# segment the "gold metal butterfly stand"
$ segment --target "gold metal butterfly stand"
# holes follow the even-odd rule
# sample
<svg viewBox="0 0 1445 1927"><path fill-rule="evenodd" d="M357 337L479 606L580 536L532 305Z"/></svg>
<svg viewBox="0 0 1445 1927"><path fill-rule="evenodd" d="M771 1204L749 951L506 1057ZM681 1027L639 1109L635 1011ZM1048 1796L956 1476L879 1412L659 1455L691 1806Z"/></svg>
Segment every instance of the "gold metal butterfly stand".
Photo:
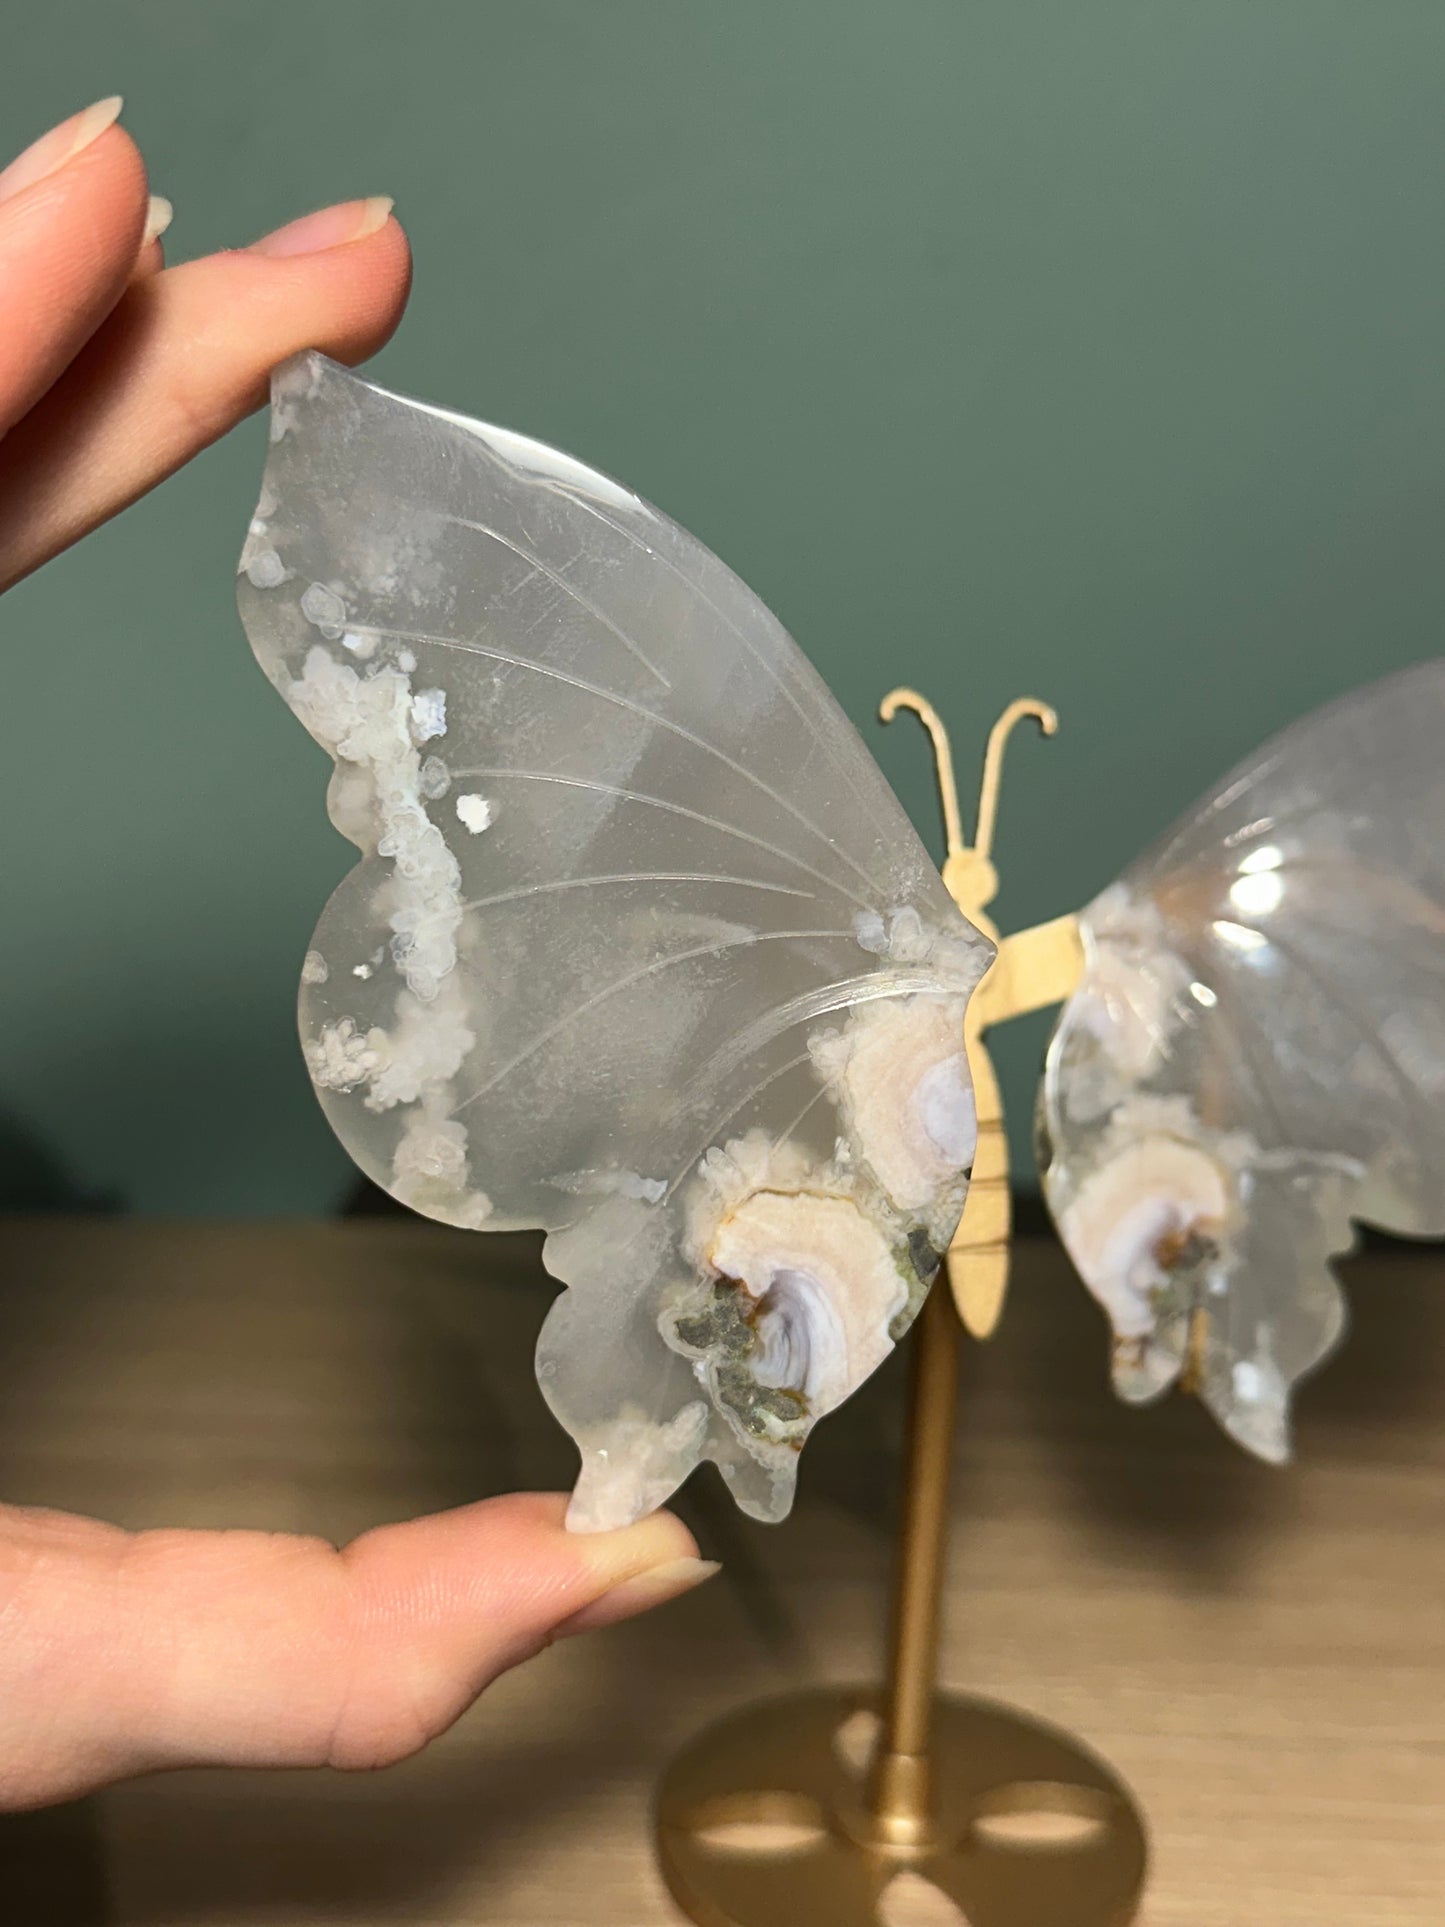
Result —
<svg viewBox="0 0 1445 1927"><path fill-rule="evenodd" d="M1118 1776L1070 1736L1003 1705L936 1690L938 1635L958 1373L958 1319L976 1339L991 1335L1002 1309L1008 1278L1011 1220L1002 1102L983 1034L997 1024L1066 999L1079 981L1083 961L1077 921L1070 915L1002 939L985 911L999 887L991 852L1004 747L1014 724L1029 715L1051 736L1058 725L1052 708L1028 698L1011 703L988 737L974 843L963 842L949 741L934 707L911 689L896 689L880 705L885 723L903 707L917 712L932 737L947 840L943 880L963 914L1000 944L996 960L970 1002L964 1031L978 1112L978 1144L965 1211L946 1262L953 1293L931 1292L913 1337L902 1515L888 1676L883 1689L805 1691L745 1709L701 1734L668 1768L658 1790L656 1825L660 1866L674 1899L699 1927L873 1927L900 1872L915 1875L953 1901L968 1927L1121 1927L1136 1915L1148 1851L1139 1810ZM854 1768L839 1740L862 1727L873 1733L871 1758Z"/></svg>

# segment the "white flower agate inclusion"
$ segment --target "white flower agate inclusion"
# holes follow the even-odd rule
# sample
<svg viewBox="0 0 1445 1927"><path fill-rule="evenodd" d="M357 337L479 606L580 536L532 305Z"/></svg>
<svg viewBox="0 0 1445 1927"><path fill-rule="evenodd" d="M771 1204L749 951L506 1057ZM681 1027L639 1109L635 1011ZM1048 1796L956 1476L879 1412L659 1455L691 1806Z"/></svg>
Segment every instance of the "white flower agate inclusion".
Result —
<svg viewBox="0 0 1445 1927"><path fill-rule="evenodd" d="M262 668L333 762L331 820L363 853L324 909L302 968L300 1020L307 1065L329 1119L360 1167L407 1205L454 1226L546 1229L545 1263L566 1285L541 1334L538 1379L584 1461L569 1520L581 1530L617 1526L660 1504L703 1458L716 1462L743 1509L768 1520L787 1513L807 1430L876 1367L916 1313L960 1215L973 1144L973 1108L962 1044L965 1003L993 947L960 917L890 789L819 678L767 609L708 550L620 485L543 445L383 391L314 353L278 371L264 488L239 567L239 608Z"/></svg>
<svg viewBox="0 0 1445 1927"><path fill-rule="evenodd" d="M1179 1377L1199 1331L1198 1390L1229 1433L1266 1460L1288 1457L1290 1389L1340 1337L1345 1308L1329 1259L1350 1249L1355 1218L1400 1234L1445 1236L1445 661L1432 660L1380 681L1293 725L1237 769L1082 914L1086 975L1062 1014L1049 1054L1040 1104L1041 1161L1047 1199L1075 1264L1114 1324L1116 1389L1128 1399L1152 1398Z"/></svg>

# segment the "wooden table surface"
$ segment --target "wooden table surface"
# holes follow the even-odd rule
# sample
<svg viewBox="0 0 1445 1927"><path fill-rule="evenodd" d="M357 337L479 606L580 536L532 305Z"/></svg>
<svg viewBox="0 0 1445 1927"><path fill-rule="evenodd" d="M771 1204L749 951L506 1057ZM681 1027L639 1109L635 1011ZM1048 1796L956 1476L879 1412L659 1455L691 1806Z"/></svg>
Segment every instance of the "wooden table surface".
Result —
<svg viewBox="0 0 1445 1927"><path fill-rule="evenodd" d="M1142 1414L1119 1409L1105 1388L1101 1324L1053 1246L1021 1246L1013 1302L998 1340L965 1356L944 1680L1022 1705L1083 1735L1131 1781L1149 1814L1155 1860L1143 1921L1164 1927L1441 1927L1445 1900L1445 1265L1435 1252L1401 1252L1354 1261L1355 1335L1302 1399L1297 1466L1281 1474L1248 1461L1183 1399ZM896 1359L809 1444L793 1519L769 1529L738 1516L708 1475L680 1507L725 1574L660 1615L562 1646L502 1682L428 1755L381 1776L191 1772L135 1783L51 1814L0 1819L0 1918L16 1927L454 1927L648 1927L677 1919L650 1863L648 1799L660 1765L708 1719L789 1686L877 1676L895 1505L902 1375ZM454 1235L402 1220L245 1227L93 1220L0 1226L0 1491L8 1499L84 1510L122 1522L297 1528L344 1540L367 1526L504 1489L568 1483L571 1450L542 1407L531 1376L531 1344L551 1293L529 1240Z"/></svg>

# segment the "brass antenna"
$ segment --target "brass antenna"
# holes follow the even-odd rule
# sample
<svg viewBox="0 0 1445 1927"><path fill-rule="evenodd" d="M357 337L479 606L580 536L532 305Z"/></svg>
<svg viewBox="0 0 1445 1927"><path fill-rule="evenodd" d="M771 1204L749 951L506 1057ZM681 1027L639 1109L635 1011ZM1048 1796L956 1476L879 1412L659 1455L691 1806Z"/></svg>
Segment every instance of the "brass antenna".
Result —
<svg viewBox="0 0 1445 1927"><path fill-rule="evenodd" d="M995 825L1004 751L1009 737L1016 724L1026 716L1036 718L1044 735L1052 737L1058 729L1058 715L1051 706L1033 698L1020 698L1010 703L991 730L986 748L980 793L974 851L979 857L990 858Z"/></svg>
<svg viewBox="0 0 1445 1927"><path fill-rule="evenodd" d="M963 841L957 791L950 743L944 724L931 703L919 693L909 687L899 687L888 693L880 704L879 716L885 724L891 722L900 708L911 709L917 714L930 734L935 754L936 777L943 813L948 857L958 857L967 852Z"/></svg>

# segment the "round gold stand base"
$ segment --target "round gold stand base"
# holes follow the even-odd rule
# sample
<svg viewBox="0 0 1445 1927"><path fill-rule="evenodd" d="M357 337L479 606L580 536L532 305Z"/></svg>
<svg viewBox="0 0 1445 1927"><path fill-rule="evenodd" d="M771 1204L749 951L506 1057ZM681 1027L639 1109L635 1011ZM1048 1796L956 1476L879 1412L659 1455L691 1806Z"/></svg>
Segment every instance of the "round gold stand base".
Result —
<svg viewBox="0 0 1445 1927"><path fill-rule="evenodd" d="M877 1840L864 1799L880 1696L876 1690L831 1689L794 1694L745 1709L700 1734L666 1770L659 1788L655 1823L660 1867L675 1901L698 1927L873 1927L890 1922L889 1887L905 1874L905 1889L926 1882L953 1902L967 1927L1122 1927L1136 1915L1148 1855L1141 1817L1127 1789L1108 1767L1066 1734L1004 1706L980 1699L939 1695L934 1704L930 1758L933 1792L931 1838L909 1846Z"/></svg>

